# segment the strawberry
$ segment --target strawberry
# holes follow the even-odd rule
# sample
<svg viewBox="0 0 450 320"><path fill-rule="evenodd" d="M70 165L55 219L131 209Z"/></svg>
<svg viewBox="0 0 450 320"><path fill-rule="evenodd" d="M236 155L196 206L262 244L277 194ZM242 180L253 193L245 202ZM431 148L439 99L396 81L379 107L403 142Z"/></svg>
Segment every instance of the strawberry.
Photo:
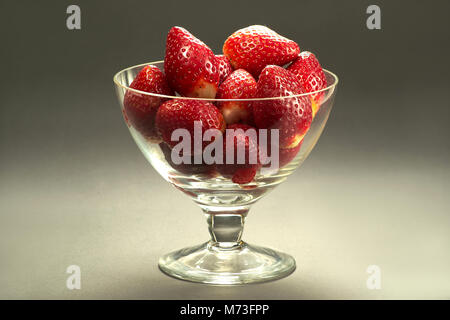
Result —
<svg viewBox="0 0 450 320"><path fill-rule="evenodd" d="M160 139L155 127L155 119L156 113L159 107L166 99L160 97L143 94L129 90L125 93L124 102L123 101L124 107L123 113L127 123L132 125L137 130L151 141L158 142ZM142 69L131 83L130 88L151 93L166 95L173 95L174 93L170 88L162 71L155 66L149 65Z"/></svg>
<svg viewBox="0 0 450 320"><path fill-rule="evenodd" d="M191 97L214 98L218 87L220 78L219 63L211 49L185 29L180 27L173 27L169 32L167 37L165 58L164 63L164 69L168 80L171 87L181 95Z"/></svg>
<svg viewBox="0 0 450 320"><path fill-rule="evenodd" d="M282 168L293 160L298 153L300 149L304 139L302 138L298 144L292 147L288 148L280 148L278 144L272 145L271 140L272 142L270 129L267 133L267 139L263 144L258 139L258 145L260 150L263 154L260 154L261 158L261 163L262 161L264 167L271 167L273 164L268 160L275 161L274 157L272 155L272 151L278 152L278 168ZM269 159L265 158L268 157Z"/></svg>
<svg viewBox="0 0 450 320"><path fill-rule="evenodd" d="M300 52L298 44L293 41L283 37L267 27L258 25L254 25L234 32L225 42L223 48L223 53L230 59L232 66L236 69L242 68L249 71L256 79L264 67L268 65L277 65L281 66L290 62L296 58Z"/></svg>
<svg viewBox="0 0 450 320"><path fill-rule="evenodd" d="M166 160L172 168L184 174L193 175L199 174L211 176L214 176L215 170L214 165L209 165L205 163L195 164L192 156L191 161L192 162L188 163L175 164L172 160L172 149L165 143L163 142L159 144L160 148L163 153Z"/></svg>
<svg viewBox="0 0 450 320"><path fill-rule="evenodd" d="M306 92L310 92L320 90L326 88L327 84L326 78L322 68L319 62L313 53L306 51L300 53L298 57L288 68L297 78L300 82L304 88ZM311 95L312 100L312 104L313 116L314 117L320 106L320 104L324 94L324 92L320 92Z"/></svg>
<svg viewBox="0 0 450 320"><path fill-rule="evenodd" d="M224 82L219 87L216 98L221 99L249 99L255 97L256 91L257 83L250 73L242 69L239 69L232 72ZM251 102L247 101L227 101L225 102L221 101L217 103L217 105L222 113L227 124L232 124L240 122L247 123L247 124L252 122L252 117Z"/></svg>
<svg viewBox="0 0 450 320"><path fill-rule="evenodd" d="M125 111L125 107L123 110L122 108L122 112L124 119L125 122L128 127L131 127L131 125L127 115Z"/></svg>
<svg viewBox="0 0 450 320"><path fill-rule="evenodd" d="M219 62L220 84L221 83L232 73L233 69L229 60L226 56L222 55L216 55L216 58Z"/></svg>
<svg viewBox="0 0 450 320"><path fill-rule="evenodd" d="M311 124L312 118L311 101L308 96L295 97L255 101L252 105L255 124L258 128L273 129L279 129L279 144L280 148L289 148L296 147L301 140ZM281 97L303 94L304 90L298 80L290 71L278 66L271 65L264 68L257 83L256 98Z"/></svg>
<svg viewBox="0 0 450 320"><path fill-rule="evenodd" d="M279 156L278 154L279 159L278 160L280 169L292 161L298 153L300 149L303 142L303 138L297 145L297 146L290 148L278 148ZM268 150L267 154L270 158L271 152L270 143L266 150ZM263 165L266 167L270 166L270 163Z"/></svg>
<svg viewBox="0 0 450 320"><path fill-rule="evenodd" d="M185 99L173 99L162 104L158 110L156 117L156 126L162 137L163 141L167 143L171 147L173 147L179 143L178 141L172 141L171 138L172 132L178 129L187 129L190 135L191 141L191 151L194 150L194 121L201 121L201 138L207 129L217 129L223 132L226 126L222 115L218 109L212 104L206 101ZM208 141L204 141L202 146L203 148L211 142Z"/></svg>
<svg viewBox="0 0 450 320"><path fill-rule="evenodd" d="M256 129L250 126L243 124L234 124L227 127L227 133L223 139L223 164L216 164L217 171L227 178L231 178L234 183L243 184L250 183L255 176L257 171L261 166L258 153L257 133L258 133ZM241 145L245 148L243 163L238 163L238 149L242 148ZM232 134L233 132L234 135L232 144L228 144L226 135ZM227 163L227 156L231 151L234 156L231 163ZM252 136L252 130L254 134Z"/></svg>

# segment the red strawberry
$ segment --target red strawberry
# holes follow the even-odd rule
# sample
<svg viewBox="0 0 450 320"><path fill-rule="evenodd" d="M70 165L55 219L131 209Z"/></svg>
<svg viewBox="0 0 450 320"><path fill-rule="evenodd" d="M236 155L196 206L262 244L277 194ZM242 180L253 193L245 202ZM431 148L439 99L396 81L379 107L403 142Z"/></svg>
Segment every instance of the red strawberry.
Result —
<svg viewBox="0 0 450 320"><path fill-rule="evenodd" d="M275 161L272 155L272 151L278 152L278 168L282 168L293 160L298 153L300 149L303 142L303 137L300 141L296 146L288 148L280 148L278 144L272 145L271 142L271 131L268 131L267 139L265 143L261 143L258 139L259 150L263 153L259 156L261 156L261 162L265 163L262 165L265 167L272 167L274 164L269 161ZM269 159L264 158L267 156Z"/></svg>
<svg viewBox="0 0 450 320"><path fill-rule="evenodd" d="M216 58L219 62L220 84L221 83L232 73L233 69L229 60L226 56L222 55L216 55Z"/></svg>
<svg viewBox="0 0 450 320"><path fill-rule="evenodd" d="M257 83L250 73L242 69L239 69L232 72L229 76L219 87L217 94L217 99L249 99L255 97L256 91ZM247 123L247 124L252 122L252 117L251 102L247 101L227 101L225 102L218 102L217 104L224 117L227 124L232 124L240 122Z"/></svg>
<svg viewBox="0 0 450 320"><path fill-rule="evenodd" d="M289 148L296 147L301 140L311 124L312 119L311 100L307 95L297 97L274 99L262 101L255 101L252 105L255 124L258 128L275 129L279 129L279 142L280 148ZM256 97L260 98L277 97L282 97L303 94L304 90L294 75L289 71L281 67L272 65L264 68L258 80Z"/></svg>
<svg viewBox="0 0 450 320"><path fill-rule="evenodd" d="M167 144L163 142L164 143L160 143L160 148L163 153L166 160L172 168L182 173L190 175L201 174L203 175L214 176L215 169L214 165L210 165L203 163L199 164L195 164L192 156L191 163L187 163L175 164L172 160L172 154L171 156L172 151Z"/></svg>
<svg viewBox="0 0 450 320"><path fill-rule="evenodd" d="M255 78L258 77L263 68L268 65L277 65L281 66L290 62L296 58L300 52L298 44L293 41L283 37L267 27L258 25L254 25L237 31L227 38L223 47L223 52L230 60L232 65L235 69L242 68L251 73Z"/></svg>
<svg viewBox="0 0 450 320"><path fill-rule="evenodd" d="M122 113L124 118L124 122L125 121L127 126L130 127L131 127L131 125L129 121L128 117L125 111L125 107L123 110L122 108Z"/></svg>
<svg viewBox="0 0 450 320"><path fill-rule="evenodd" d="M235 124L227 127L226 134L223 139L223 164L216 164L217 171L227 178L231 178L234 183L243 184L250 183L256 175L257 170L261 167L259 159L258 150L257 135L258 133L256 129L250 126L242 124ZM241 147L241 144L245 149L243 163L238 163L238 151ZM227 135L234 134L233 144L227 144ZM227 155L232 151L234 156L232 162L227 164Z"/></svg>
<svg viewBox="0 0 450 320"><path fill-rule="evenodd" d="M190 134L191 142L191 150L194 150L194 121L201 121L201 138L207 129L217 129L223 132L226 125L221 113L214 105L208 102L198 100L180 99L173 99L162 104L159 109L156 116L156 125L162 137L163 141L167 143L170 147L173 147L179 143L178 141L172 141L171 138L172 132L178 129L187 129ZM210 143L209 141L205 141L202 145L204 147Z"/></svg>
<svg viewBox="0 0 450 320"><path fill-rule="evenodd" d="M220 78L219 63L211 49L185 29L180 27L173 27L169 32L167 38L164 65L165 72L171 87L181 95L191 97L214 98L218 87Z"/></svg>
<svg viewBox="0 0 450 320"><path fill-rule="evenodd" d="M129 90L125 93L124 102L124 115L127 122L134 126L135 129L150 140L156 142L160 140L155 127L155 119L156 113L159 107L166 99L154 96L143 94ZM173 95L174 93L169 87L165 77L161 70L155 66L150 65L143 68L138 74L131 84L130 88L151 93L167 95Z"/></svg>
<svg viewBox="0 0 450 320"><path fill-rule="evenodd" d="M327 83L326 78L322 68L319 62L313 53L306 51L300 53L298 57L288 68L297 78L300 82L304 88L306 92L310 92L320 90L327 87ZM320 106L321 99L323 98L324 92L321 92L311 95L312 100L312 104L313 118Z"/></svg>

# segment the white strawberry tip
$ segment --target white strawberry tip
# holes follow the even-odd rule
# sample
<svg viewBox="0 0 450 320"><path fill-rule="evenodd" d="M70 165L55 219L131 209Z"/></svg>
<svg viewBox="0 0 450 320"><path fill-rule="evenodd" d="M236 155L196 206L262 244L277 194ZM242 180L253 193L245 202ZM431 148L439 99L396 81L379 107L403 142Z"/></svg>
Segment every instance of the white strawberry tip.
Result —
<svg viewBox="0 0 450 320"><path fill-rule="evenodd" d="M223 116L226 123L229 124L233 124L238 123L242 121L247 121L250 115L248 111L245 107L242 106L240 102L229 102L222 105L221 110Z"/></svg>
<svg viewBox="0 0 450 320"><path fill-rule="evenodd" d="M197 98L201 98L214 99L216 95L217 91L217 85L208 82L202 79L197 82L197 83L190 97Z"/></svg>
<svg viewBox="0 0 450 320"><path fill-rule="evenodd" d="M297 134L289 145L286 146L286 149L296 148L303 139L305 135L306 134Z"/></svg>
<svg viewBox="0 0 450 320"><path fill-rule="evenodd" d="M193 164L224 164L230 165L239 164L258 164L265 165L260 171L262 175L274 173L279 169L279 129L270 129L270 143L268 140L268 129L258 129L250 128L246 130L238 129L226 129L225 135L220 130L213 128L207 130L202 134L202 121L194 121L194 135L192 138L189 130L183 128L179 128L173 131L171 137L171 141L178 142L172 149L171 156L171 160L175 165L186 164L192 164L191 150L194 151ZM223 139L232 143L238 137L243 136L251 141L258 142L258 148L254 148L247 151L244 143L237 143L236 148L236 158L234 155L234 148L227 149L225 164L224 161ZM203 149L203 142L211 142Z"/></svg>

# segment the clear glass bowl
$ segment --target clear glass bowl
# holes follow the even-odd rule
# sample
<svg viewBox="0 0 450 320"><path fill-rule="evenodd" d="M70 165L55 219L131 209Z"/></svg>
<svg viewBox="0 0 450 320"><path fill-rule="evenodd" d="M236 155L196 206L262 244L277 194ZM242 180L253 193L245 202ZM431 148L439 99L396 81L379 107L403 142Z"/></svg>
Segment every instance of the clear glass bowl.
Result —
<svg viewBox="0 0 450 320"><path fill-rule="evenodd" d="M216 99L203 99L158 95L131 89L129 86L141 69L148 65L154 65L164 71L163 60L130 67L119 72L113 77L117 95L126 123L134 140L148 161L163 178L188 196L201 207L205 215L211 237L209 241L199 245L182 249L168 254L160 258L159 267L164 273L177 278L197 282L215 284L238 284L268 281L285 277L295 270L295 261L291 256L268 248L251 245L241 240L245 220L251 205L281 183L301 165L317 142L327 121L332 107L338 81L337 75L324 69L328 86L322 90L300 95L276 98L225 100L257 103L275 101L289 103L298 98L305 96L316 99L320 96L319 108L305 136L298 152L287 164L281 163L278 170L259 170L252 182L242 185L234 183L228 178L223 177L211 165L206 169L202 166L177 166L171 161L169 148L162 143L155 143L142 135L126 119L123 101L127 91L133 91L137 94L162 99L173 99L204 100L215 104L224 100Z"/></svg>

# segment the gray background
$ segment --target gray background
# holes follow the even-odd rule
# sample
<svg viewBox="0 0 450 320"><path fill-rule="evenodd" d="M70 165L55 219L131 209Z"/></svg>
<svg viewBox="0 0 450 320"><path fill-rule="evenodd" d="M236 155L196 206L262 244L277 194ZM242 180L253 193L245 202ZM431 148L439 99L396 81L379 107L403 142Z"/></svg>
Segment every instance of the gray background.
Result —
<svg viewBox="0 0 450 320"><path fill-rule="evenodd" d="M194 299L411 298L450 298L449 137L449 1L225 1L163 1L4 1L0 2L1 62L0 157L0 298L124 298ZM165 276L157 270L157 258L164 253L206 240L208 235L200 210L185 196L162 180L140 154L123 122L113 88L112 77L115 72L128 66L163 58L166 33L172 25L184 26L219 53L224 40L232 31L251 24L264 24L299 43L302 49L315 52L324 66L339 75L340 83L334 109L320 141L305 163L287 181L254 206L248 218L244 238L250 242L274 247L293 254L300 268L292 275L280 281L243 287L212 287L178 281ZM73 3L80 5L82 12L82 31L66 30L66 7ZM365 26L367 5L379 4L382 10L382 30L370 31ZM82 272L82 289L71 291L65 288L66 268L72 264L80 265ZM366 289L367 265L378 264L382 272L382 290Z"/></svg>

